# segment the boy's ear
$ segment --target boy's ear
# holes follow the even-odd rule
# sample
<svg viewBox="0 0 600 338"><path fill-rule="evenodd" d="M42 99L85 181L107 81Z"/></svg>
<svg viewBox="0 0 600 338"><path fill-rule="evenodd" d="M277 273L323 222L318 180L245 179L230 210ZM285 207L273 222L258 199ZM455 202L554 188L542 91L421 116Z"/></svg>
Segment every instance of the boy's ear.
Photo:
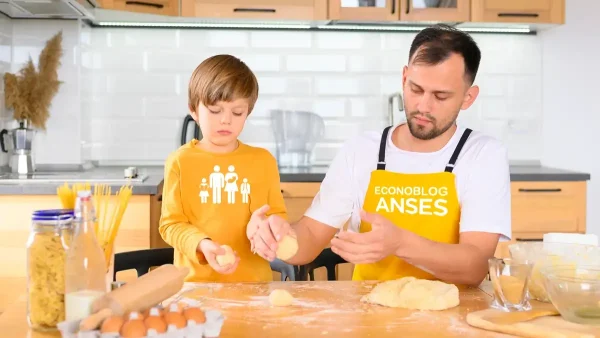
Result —
<svg viewBox="0 0 600 338"><path fill-rule="evenodd" d="M198 116L197 112L193 110L191 106L188 106L190 112L190 116L197 122L198 122Z"/></svg>

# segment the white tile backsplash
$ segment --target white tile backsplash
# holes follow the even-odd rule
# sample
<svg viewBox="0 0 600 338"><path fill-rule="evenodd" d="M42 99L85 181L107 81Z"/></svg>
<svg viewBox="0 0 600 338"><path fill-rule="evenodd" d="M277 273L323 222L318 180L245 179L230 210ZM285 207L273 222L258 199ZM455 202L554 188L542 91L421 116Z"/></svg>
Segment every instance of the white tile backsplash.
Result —
<svg viewBox="0 0 600 338"><path fill-rule="evenodd" d="M5 72L11 71L12 53L12 36L13 26L11 20L0 13L0 74L3 78ZM0 130L10 127L8 122L12 119L11 113L6 108L4 102L4 81L0 81ZM0 168L7 166L9 158L7 153L4 153L0 148ZM9 141L7 137L5 141Z"/></svg>
<svg viewBox="0 0 600 338"><path fill-rule="evenodd" d="M167 154L179 146L181 123L188 110L187 106L188 84L191 73L206 57L221 53L234 54L246 62L258 76L260 96L241 136L242 140L275 151L269 117L269 109L288 109L313 111L326 120L325 139L315 147L315 159L320 163L328 163L345 140L366 129L383 128L387 122L387 95L401 90L402 72L414 33L392 33L267 31L168 29L90 28L71 21L46 21L0 22L0 68L17 67L29 55L36 58L45 41L58 29L65 31L65 58L59 75L65 83L53 104L51 123L38 152L38 162L51 163L57 157L49 154L49 149L68 148L60 158L60 162L77 163L92 159L104 163L136 163L163 164ZM511 159L537 160L540 156L540 129L542 84L541 69L541 44L538 36L496 35L474 35L482 50L483 59L476 82L481 88L479 97L471 108L461 113L459 122L501 138L509 145ZM13 40L14 29L16 45L4 42ZM14 60L3 62L12 55Z"/></svg>

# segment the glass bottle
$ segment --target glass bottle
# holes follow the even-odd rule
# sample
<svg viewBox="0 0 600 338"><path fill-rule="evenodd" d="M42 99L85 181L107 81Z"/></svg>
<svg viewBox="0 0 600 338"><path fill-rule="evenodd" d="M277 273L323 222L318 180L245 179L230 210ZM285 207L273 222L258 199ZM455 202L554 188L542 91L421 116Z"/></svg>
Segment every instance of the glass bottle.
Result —
<svg viewBox="0 0 600 338"><path fill-rule="evenodd" d="M95 236L95 212L92 199L91 191L87 190L78 192L75 209L74 233L67 253L66 264L66 281L65 300L66 320L81 320L91 315L91 307L94 300L104 294L107 289L105 276L106 272L106 263L104 253Z"/></svg>
<svg viewBox="0 0 600 338"><path fill-rule="evenodd" d="M37 331L55 331L58 323L65 320L64 294L65 290L65 261L69 234L73 217L72 210L36 210L32 216L31 231L26 245L27 257L27 320L30 327Z"/></svg>

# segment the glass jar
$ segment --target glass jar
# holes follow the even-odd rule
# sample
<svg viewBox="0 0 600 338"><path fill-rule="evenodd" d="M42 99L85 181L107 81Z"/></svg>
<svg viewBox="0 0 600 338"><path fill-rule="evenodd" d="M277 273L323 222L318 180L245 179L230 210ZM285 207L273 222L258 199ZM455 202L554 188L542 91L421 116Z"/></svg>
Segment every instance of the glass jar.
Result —
<svg viewBox="0 0 600 338"><path fill-rule="evenodd" d="M107 293L106 274L106 261L104 253L95 236L95 212L92 199L91 191L87 190L78 192L75 209L74 233L67 253L65 269L66 273L65 286L65 298L66 320L82 320L92 314L92 305L95 299Z"/></svg>
<svg viewBox="0 0 600 338"><path fill-rule="evenodd" d="M72 210L58 209L54 210L39 210L34 212L32 216L31 231L26 245L27 257L27 318L29 326L33 329L39 331L54 331L58 323L65 320L65 306L64 302L65 284L65 259L74 215Z"/></svg>

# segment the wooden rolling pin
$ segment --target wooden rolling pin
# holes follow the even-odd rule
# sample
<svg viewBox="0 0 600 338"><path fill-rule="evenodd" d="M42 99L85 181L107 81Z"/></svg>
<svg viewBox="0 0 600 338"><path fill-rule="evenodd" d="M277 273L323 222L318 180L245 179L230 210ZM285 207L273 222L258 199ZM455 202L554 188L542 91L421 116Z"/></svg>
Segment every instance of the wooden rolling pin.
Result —
<svg viewBox="0 0 600 338"><path fill-rule="evenodd" d="M151 307L156 305L180 291L183 286L185 276L190 272L188 267L178 268L171 264L167 264L159 267L151 271L137 279L109 292L97 299L92 304L92 311L93 315L83 320L80 324L80 330L88 330L96 328L102 321L112 315L122 316L126 313L133 311L143 311Z"/></svg>

